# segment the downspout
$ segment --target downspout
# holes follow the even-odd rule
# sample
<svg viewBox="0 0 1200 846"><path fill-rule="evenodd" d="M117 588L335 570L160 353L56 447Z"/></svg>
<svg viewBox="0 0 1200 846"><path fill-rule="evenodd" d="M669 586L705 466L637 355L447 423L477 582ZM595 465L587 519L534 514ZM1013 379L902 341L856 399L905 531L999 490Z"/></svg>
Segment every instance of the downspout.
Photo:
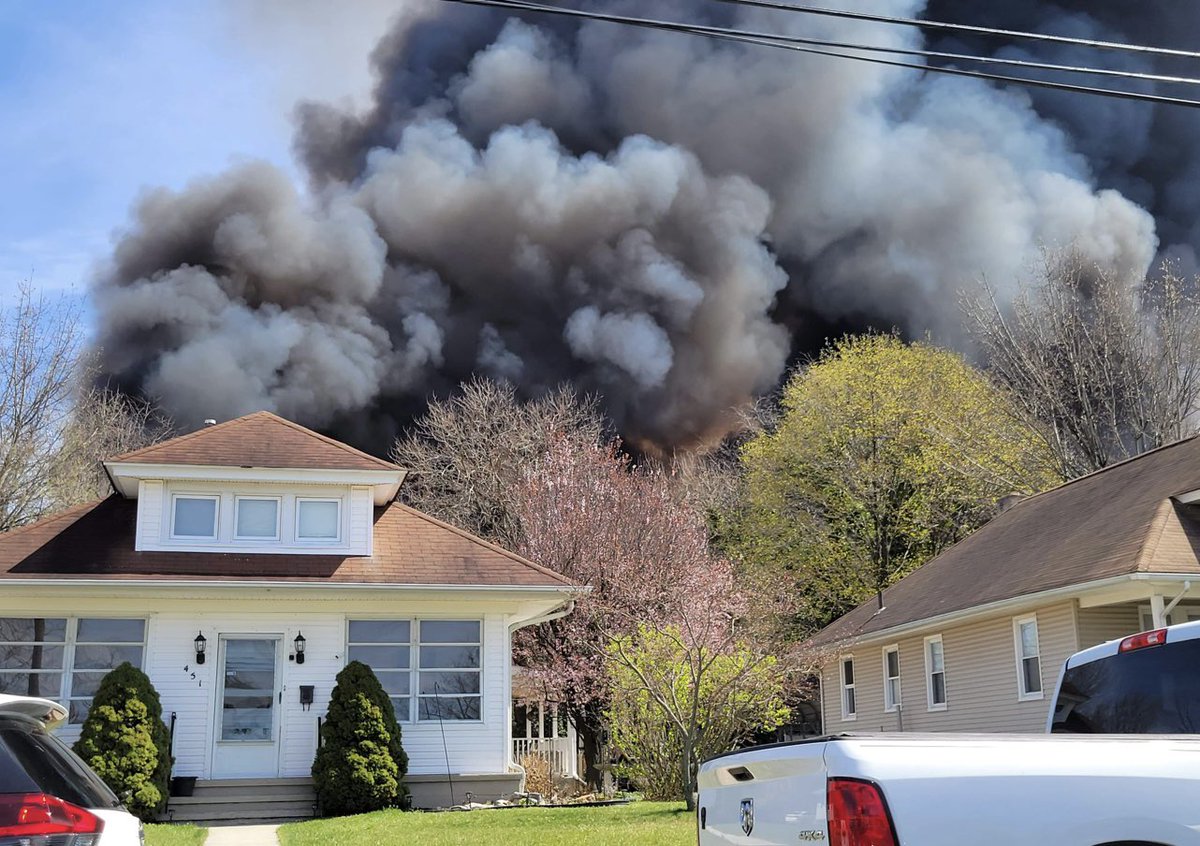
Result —
<svg viewBox="0 0 1200 846"><path fill-rule="evenodd" d="M570 599L562 605L538 617L512 624L508 628L509 650L509 660L511 665L512 636L519 629L548 622L562 618L571 613L575 606L575 599ZM511 671L508 675L508 683L507 698L509 705L509 718L506 722L505 737L507 762L511 769L521 775L520 791L525 791L525 769L513 759L512 715L512 701L511 678Z"/></svg>
<svg viewBox="0 0 1200 846"><path fill-rule="evenodd" d="M1191 588L1192 584L1191 580L1185 580L1182 591L1163 609L1164 625L1166 620L1178 604L1186 595Z"/></svg>

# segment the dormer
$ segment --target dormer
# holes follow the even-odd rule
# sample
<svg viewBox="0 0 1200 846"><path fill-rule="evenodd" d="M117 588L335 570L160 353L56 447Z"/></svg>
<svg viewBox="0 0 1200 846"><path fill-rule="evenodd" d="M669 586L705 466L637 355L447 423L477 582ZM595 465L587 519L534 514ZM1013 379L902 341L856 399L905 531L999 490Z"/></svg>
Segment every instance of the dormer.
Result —
<svg viewBox="0 0 1200 846"><path fill-rule="evenodd" d="M406 474L406 470L265 411L259 412L227 422L208 426L194 433L109 459L103 463L118 494L138 501L135 549L139 551L182 551L314 555L372 555L374 508L393 501Z"/></svg>

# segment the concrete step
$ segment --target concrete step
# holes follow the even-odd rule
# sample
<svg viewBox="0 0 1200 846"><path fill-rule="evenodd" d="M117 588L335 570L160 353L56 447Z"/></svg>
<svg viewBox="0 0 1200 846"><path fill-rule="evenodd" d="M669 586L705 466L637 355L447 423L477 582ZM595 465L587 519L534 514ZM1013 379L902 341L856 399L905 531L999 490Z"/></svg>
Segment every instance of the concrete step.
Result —
<svg viewBox="0 0 1200 846"><path fill-rule="evenodd" d="M173 797L172 802L178 801L185 804L190 800L210 800L214 799L237 800L247 796L284 797L304 798L314 796L314 789L311 782L300 784L288 784L259 781L236 785L219 782L198 783L191 797Z"/></svg>
<svg viewBox="0 0 1200 846"><path fill-rule="evenodd" d="M182 805L172 804L168 806L166 817L171 822L192 822L201 823L217 821L235 821L258 822L269 820L286 819L290 820L311 818L314 814L314 803L310 801L283 801L279 802L253 802L213 803Z"/></svg>
<svg viewBox="0 0 1200 846"><path fill-rule="evenodd" d="M192 822L200 824L243 822L274 822L310 818L314 815L316 798L311 778L281 778L277 779L229 779L198 781L191 796L171 797L163 819L176 822Z"/></svg>

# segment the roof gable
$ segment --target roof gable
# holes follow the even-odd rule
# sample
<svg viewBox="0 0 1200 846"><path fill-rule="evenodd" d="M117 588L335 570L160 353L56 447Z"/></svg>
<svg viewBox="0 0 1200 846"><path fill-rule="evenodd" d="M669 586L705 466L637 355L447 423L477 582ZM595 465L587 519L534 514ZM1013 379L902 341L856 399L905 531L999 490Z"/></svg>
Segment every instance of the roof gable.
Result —
<svg viewBox="0 0 1200 846"><path fill-rule="evenodd" d="M1200 488L1200 437L1194 437L1145 453L1021 501L887 589L882 612L873 598L829 625L809 642L813 647L834 643L985 604L1097 580L1140 572L1200 574L1200 509L1172 501L1171 497Z"/></svg>
<svg viewBox="0 0 1200 846"><path fill-rule="evenodd" d="M266 468L301 468L323 470L373 470L400 471L397 465L371 455L266 411L259 411L147 447L107 459L105 464L138 464L220 466Z"/></svg>

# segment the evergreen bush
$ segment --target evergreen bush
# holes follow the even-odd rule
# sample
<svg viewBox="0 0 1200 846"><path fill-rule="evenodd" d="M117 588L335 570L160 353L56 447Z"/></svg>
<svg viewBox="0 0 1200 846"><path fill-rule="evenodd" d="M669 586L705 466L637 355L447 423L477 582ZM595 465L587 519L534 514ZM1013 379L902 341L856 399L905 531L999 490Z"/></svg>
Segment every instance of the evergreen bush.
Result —
<svg viewBox="0 0 1200 846"><path fill-rule="evenodd" d="M159 696L147 676L126 661L104 676L95 695L74 750L123 801L130 812L147 821L153 820L165 807L172 764L169 731L162 719L162 709Z"/></svg>
<svg viewBox="0 0 1200 846"><path fill-rule="evenodd" d="M409 762L401 744L401 731L396 719L393 705L377 678L367 665L354 660L338 674L326 718L321 730L322 743L315 758L312 770L317 797L323 812L332 815L360 813L403 804L407 792L402 783Z"/></svg>

